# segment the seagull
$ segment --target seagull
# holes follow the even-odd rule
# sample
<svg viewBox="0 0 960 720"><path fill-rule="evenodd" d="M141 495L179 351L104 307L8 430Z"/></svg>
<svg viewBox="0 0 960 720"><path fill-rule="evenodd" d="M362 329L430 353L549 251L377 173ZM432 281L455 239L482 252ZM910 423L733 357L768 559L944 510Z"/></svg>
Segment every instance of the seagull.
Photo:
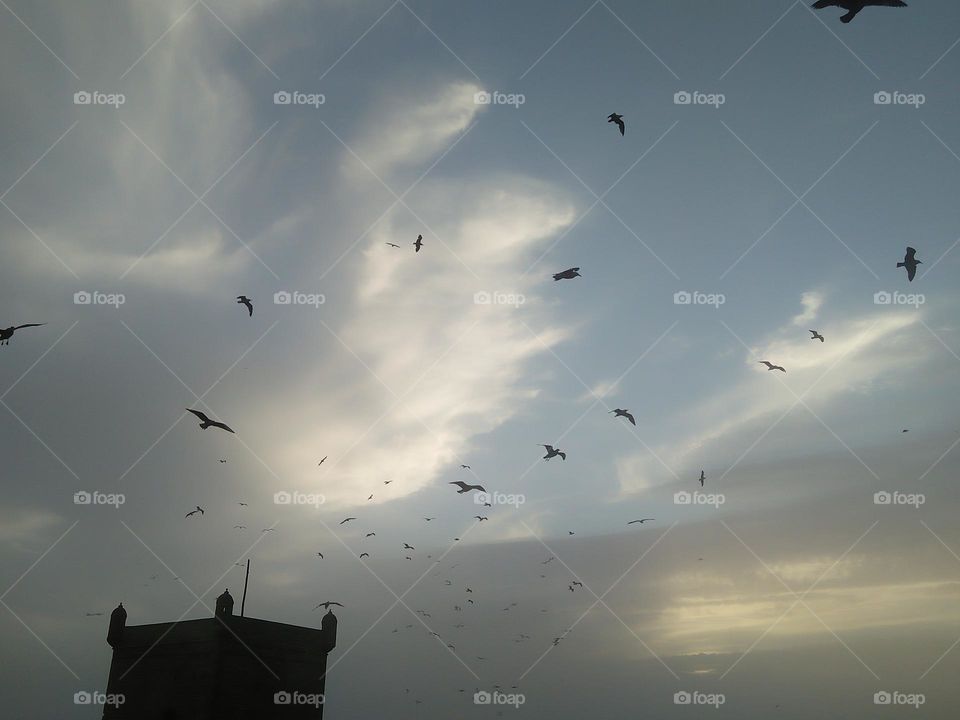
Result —
<svg viewBox="0 0 960 720"><path fill-rule="evenodd" d="M764 360L758 362L767 366L768 371L777 370L781 371L785 373L787 371L781 366L775 365L768 361Z"/></svg>
<svg viewBox="0 0 960 720"><path fill-rule="evenodd" d="M437 518L433 517L424 517L424 520L429 522Z"/></svg>
<svg viewBox="0 0 960 720"><path fill-rule="evenodd" d="M908 246L906 249L906 253L903 262L897 263L897 267L903 267L907 269L908 281L912 281L914 279L916 272L916 266L923 263L915 259L916 250L913 248Z"/></svg>
<svg viewBox="0 0 960 720"><path fill-rule="evenodd" d="M622 136L625 134L625 124L622 115L615 113L611 113L608 117L608 123L614 123L618 126Z"/></svg>
<svg viewBox="0 0 960 720"><path fill-rule="evenodd" d="M369 537L374 536L377 534L374 532L369 532L371 533L367 533L365 537Z"/></svg>
<svg viewBox="0 0 960 720"><path fill-rule="evenodd" d="M575 534L574 531L568 531L568 535L571 536L573 536Z"/></svg>
<svg viewBox="0 0 960 720"><path fill-rule="evenodd" d="M808 331L811 333L811 340L815 340L819 339L823 343L825 340L824 336L817 331L812 329Z"/></svg>
<svg viewBox="0 0 960 720"><path fill-rule="evenodd" d="M403 549L415 550L415 548L407 543L404 543L404 545Z"/></svg>
<svg viewBox="0 0 960 720"><path fill-rule="evenodd" d="M200 411L194 410L187 408L187 411L193 414L200 419L200 428L205 429L212 427L216 427L231 433L236 432L225 424L220 422L214 421Z"/></svg>
<svg viewBox="0 0 960 720"><path fill-rule="evenodd" d="M273 527L269 528L263 529L262 528L261 533L272 532L270 531L275 531L275 528L271 528Z"/></svg>
<svg viewBox="0 0 960 720"><path fill-rule="evenodd" d="M388 242L385 243L385 244L392 247L397 248L401 247L400 246L394 243Z"/></svg>
<svg viewBox="0 0 960 720"><path fill-rule="evenodd" d="M364 552L360 554L359 558L361 559L364 557L369 557L369 553L365 552Z"/></svg>
<svg viewBox="0 0 960 720"><path fill-rule="evenodd" d="M471 490L477 490L481 492L486 492L485 488L480 485L470 485L462 481L454 481L447 484L456 485L461 488L457 492L461 494L465 493Z"/></svg>
<svg viewBox="0 0 960 720"><path fill-rule="evenodd" d="M329 609L330 606L333 605L344 607L341 603L333 601L327 601L317 605L314 610L322 607L325 609Z"/></svg>
<svg viewBox="0 0 960 720"><path fill-rule="evenodd" d="M703 487L705 482L705 474L704 470L701 470L701 474L699 480L701 487Z"/></svg>
<svg viewBox="0 0 960 720"><path fill-rule="evenodd" d="M373 494L372 494L368 497L368 501L372 499L373 498Z"/></svg>
<svg viewBox="0 0 960 720"><path fill-rule="evenodd" d="M248 503L242 502L241 502L236 503L240 506L244 506L244 507L248 506Z"/></svg>
<svg viewBox="0 0 960 720"><path fill-rule="evenodd" d="M357 519L358 518L352 517L348 517L340 522L339 525L342 525L348 522L349 521Z"/></svg>
<svg viewBox="0 0 960 720"><path fill-rule="evenodd" d="M583 587L582 583L578 581L572 581L572 583L571 584L576 586Z"/></svg>
<svg viewBox="0 0 960 720"><path fill-rule="evenodd" d="M542 459L547 460L553 457L560 456L565 462L566 454L558 449L553 448L551 445L540 445L545 448L547 453Z"/></svg>
<svg viewBox="0 0 960 720"><path fill-rule="evenodd" d="M320 552L317 552L317 556L321 558L322 559L324 559L324 555Z"/></svg>
<svg viewBox="0 0 960 720"><path fill-rule="evenodd" d="M40 323L38 324L33 323L29 324L25 324L17 326L13 326L5 329L0 329L0 345L9 345L9 341L17 329L32 327L37 327L47 324L45 323Z"/></svg>
<svg viewBox="0 0 960 720"><path fill-rule="evenodd" d="M540 564L545 565L555 559L555 557L550 557L545 561Z"/></svg>
<svg viewBox="0 0 960 720"><path fill-rule="evenodd" d="M328 456L325 456L318 464L318 466L322 465L325 460L326 460Z"/></svg>
<svg viewBox="0 0 960 720"><path fill-rule="evenodd" d="M387 481L383 481L383 484L386 485L390 484L392 481L393 480L389 480Z"/></svg>
<svg viewBox="0 0 960 720"><path fill-rule="evenodd" d="M240 525L236 525L232 527L235 529L246 529L246 526Z"/></svg>
<svg viewBox="0 0 960 720"><path fill-rule="evenodd" d="M576 277L582 277L579 272L580 267L574 267L553 275L554 282L563 279L572 279Z"/></svg>
<svg viewBox="0 0 960 720"><path fill-rule="evenodd" d="M839 7L848 11L840 18L841 22L848 23L862 10L866 7L870 6L893 7L907 7L907 4L901 0L819 0L811 6L815 9L823 9L829 7Z"/></svg>
<svg viewBox="0 0 960 720"><path fill-rule="evenodd" d="M253 307L252 303L250 299L244 295L240 295L242 296L237 296L237 304L241 304L245 305L248 310L248 316L252 317L253 311Z"/></svg>
<svg viewBox="0 0 960 720"><path fill-rule="evenodd" d="M471 466L465 464L461 464L460 467L460 468L465 469L471 469Z"/></svg>
<svg viewBox="0 0 960 720"><path fill-rule="evenodd" d="M625 417L635 426L636 424L634 416L626 409L616 409L610 412L615 414L616 417Z"/></svg>
<svg viewBox="0 0 960 720"><path fill-rule="evenodd" d="M478 519L479 523L480 522L487 520L488 520L488 518L484 516L481 516L477 515L479 516L474 516L474 518Z"/></svg>
<svg viewBox="0 0 960 720"><path fill-rule="evenodd" d="M415 252L419 252L422 246L422 235L419 235L414 243L412 243L415 247Z"/></svg>
<svg viewBox="0 0 960 720"><path fill-rule="evenodd" d="M224 464L228 461L225 459L219 459L219 463Z"/></svg>
<svg viewBox="0 0 960 720"><path fill-rule="evenodd" d="M202 515L204 514L204 510L198 505L195 510L188 512L185 516L185 518L193 515L197 513L198 512Z"/></svg>
<svg viewBox="0 0 960 720"><path fill-rule="evenodd" d="M642 519L634 520L627 523L629 525L633 524L638 523L642 524L647 521L652 521L656 519L652 518L644 518Z"/></svg>

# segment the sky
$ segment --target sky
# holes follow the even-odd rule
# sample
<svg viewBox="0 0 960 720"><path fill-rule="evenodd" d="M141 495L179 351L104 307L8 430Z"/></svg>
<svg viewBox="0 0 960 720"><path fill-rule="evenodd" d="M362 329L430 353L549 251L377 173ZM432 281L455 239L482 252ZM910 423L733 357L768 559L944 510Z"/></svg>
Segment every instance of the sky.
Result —
<svg viewBox="0 0 960 720"><path fill-rule="evenodd" d="M956 522L960 418L960 250L960 95L960 9L948 0L910 0L910 8L869 8L845 25L840 10L781 0L438 2L434 0L183 0L149 3L5 0L0 9L0 287L5 327L29 323L0 348L0 659L0 695L20 719L99 717L102 708L74 703L75 693L104 691L110 663L106 618L123 601L130 625L209 617L224 587L239 599L249 558L248 616L318 628L322 601L340 601L338 645L328 658L327 718L626 717L806 718L953 717L960 700L960 532ZM202 430L184 408L199 409L237 431ZM910 245L922 262L912 283L896 265ZM486 488L491 507L449 484L460 480ZM474 698L499 686L505 694L494 708ZM575 266L582 277L554 282L551 275ZM567 454L544 462L542 443ZM622 113L625 135L606 119ZM610 412L629 409L636 426ZM234 298L251 297L253 316Z"/></svg>

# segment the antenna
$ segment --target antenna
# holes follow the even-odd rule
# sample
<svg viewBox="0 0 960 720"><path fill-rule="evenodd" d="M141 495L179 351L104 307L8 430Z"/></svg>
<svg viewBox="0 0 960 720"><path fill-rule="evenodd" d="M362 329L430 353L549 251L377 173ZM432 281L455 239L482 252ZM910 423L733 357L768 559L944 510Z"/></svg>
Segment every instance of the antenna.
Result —
<svg viewBox="0 0 960 720"><path fill-rule="evenodd" d="M244 586L241 605L241 612L240 614L242 618L244 614L245 601L247 592L247 587L249 578L250 566L250 559L248 558L247 562Z"/></svg>

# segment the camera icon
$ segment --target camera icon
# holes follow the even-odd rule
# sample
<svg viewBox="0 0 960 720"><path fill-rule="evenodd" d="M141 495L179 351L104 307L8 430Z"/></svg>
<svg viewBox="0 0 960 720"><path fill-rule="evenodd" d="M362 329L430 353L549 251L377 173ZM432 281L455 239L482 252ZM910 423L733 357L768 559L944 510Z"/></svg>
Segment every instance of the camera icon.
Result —
<svg viewBox="0 0 960 720"><path fill-rule="evenodd" d="M885 291L879 291L874 294L874 303L878 305L890 305L892 302L892 293Z"/></svg>
<svg viewBox="0 0 960 720"><path fill-rule="evenodd" d="M80 705L88 705L92 703L93 699L92 695L87 691L80 691L75 693L73 699L75 704Z"/></svg>
<svg viewBox="0 0 960 720"><path fill-rule="evenodd" d="M892 697L890 693L886 691L879 691L874 694L874 703L878 705L889 705L892 701Z"/></svg>
<svg viewBox="0 0 960 720"><path fill-rule="evenodd" d="M478 305L487 305L491 304L492 299L490 293L485 291L481 291L474 294L474 303Z"/></svg>
<svg viewBox="0 0 960 720"><path fill-rule="evenodd" d="M288 505L292 503L292 497L291 493L285 491L281 491L274 494L274 503L280 505Z"/></svg>
<svg viewBox="0 0 960 720"><path fill-rule="evenodd" d="M74 494L73 499L74 503L80 505L88 505L92 503L92 496L90 492L84 491L79 491Z"/></svg>
<svg viewBox="0 0 960 720"><path fill-rule="evenodd" d="M275 105L287 105L291 104L292 100L292 96L289 92L285 91L276 91L273 96L273 101Z"/></svg>
<svg viewBox="0 0 960 720"><path fill-rule="evenodd" d="M892 104L893 97L892 94L886 91L879 91L874 94L874 103L877 105L888 105Z"/></svg>
<svg viewBox="0 0 960 720"><path fill-rule="evenodd" d="M492 698L491 692L483 691L479 691L474 694L474 704L483 705L487 705L491 704Z"/></svg>
<svg viewBox="0 0 960 720"><path fill-rule="evenodd" d="M91 104L92 100L91 92L83 91L79 91L74 93L73 98L73 102L77 105L87 105Z"/></svg>
<svg viewBox="0 0 960 720"><path fill-rule="evenodd" d="M892 503L892 497L891 493L885 491L881 491L874 494L874 503L878 505L888 505Z"/></svg>
<svg viewBox="0 0 960 720"><path fill-rule="evenodd" d="M285 291L279 291L274 294L273 298L274 304L281 305L287 305L291 304L292 300L292 293Z"/></svg>
<svg viewBox="0 0 960 720"><path fill-rule="evenodd" d="M492 99L491 93L485 91L481 91L474 94L474 103L478 105L488 105L491 103Z"/></svg>
<svg viewBox="0 0 960 720"><path fill-rule="evenodd" d="M684 505L691 504L692 500L692 495L687 491L680 491L674 494L674 503Z"/></svg>
<svg viewBox="0 0 960 720"><path fill-rule="evenodd" d="M692 697L690 693L686 691L679 691L674 694L674 703L678 705L688 705L692 702Z"/></svg>
<svg viewBox="0 0 960 720"><path fill-rule="evenodd" d="M692 96L690 92L684 91L679 91L674 94L674 103L677 105L688 105L692 103Z"/></svg>
<svg viewBox="0 0 960 720"><path fill-rule="evenodd" d="M286 691L280 691L274 694L274 704L279 705L289 705L292 701L292 697L290 693Z"/></svg>
<svg viewBox="0 0 960 720"><path fill-rule="evenodd" d="M80 291L75 293L74 292L73 300L75 305L89 305L92 301L92 297L91 293L84 291Z"/></svg>
<svg viewBox="0 0 960 720"><path fill-rule="evenodd" d="M673 294L673 298L674 304L681 305L687 305L691 304L692 300L692 294L686 291L679 291Z"/></svg>

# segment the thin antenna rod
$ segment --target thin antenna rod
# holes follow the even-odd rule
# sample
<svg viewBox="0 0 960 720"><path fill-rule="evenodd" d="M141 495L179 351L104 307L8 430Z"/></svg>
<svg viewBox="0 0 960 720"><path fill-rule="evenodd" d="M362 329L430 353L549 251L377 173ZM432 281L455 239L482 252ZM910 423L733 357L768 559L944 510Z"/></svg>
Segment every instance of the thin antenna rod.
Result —
<svg viewBox="0 0 960 720"><path fill-rule="evenodd" d="M249 578L250 566L250 559L248 558L246 567L246 571L244 587L241 605L241 612L240 614L243 618L244 614L245 601L247 592L247 587Z"/></svg>

